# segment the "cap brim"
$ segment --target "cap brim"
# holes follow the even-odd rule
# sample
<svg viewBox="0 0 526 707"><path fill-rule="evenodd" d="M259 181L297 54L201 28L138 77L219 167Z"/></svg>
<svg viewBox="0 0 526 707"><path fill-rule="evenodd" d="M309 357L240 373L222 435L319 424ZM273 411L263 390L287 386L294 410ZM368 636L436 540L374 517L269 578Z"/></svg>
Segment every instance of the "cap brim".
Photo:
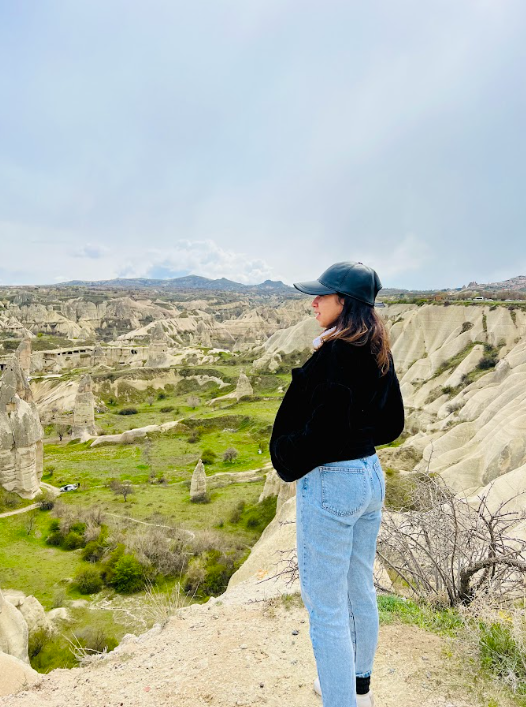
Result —
<svg viewBox="0 0 526 707"><path fill-rule="evenodd" d="M331 289L323 285L318 281L311 281L309 282L293 283L293 286L300 291L306 294L313 295L317 295L334 294L337 292L333 289Z"/></svg>

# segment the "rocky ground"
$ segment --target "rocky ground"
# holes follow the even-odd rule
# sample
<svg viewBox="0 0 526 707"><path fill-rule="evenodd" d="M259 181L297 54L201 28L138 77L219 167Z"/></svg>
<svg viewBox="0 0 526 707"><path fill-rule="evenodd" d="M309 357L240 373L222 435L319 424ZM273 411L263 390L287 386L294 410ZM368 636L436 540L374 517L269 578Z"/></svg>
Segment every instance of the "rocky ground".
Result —
<svg viewBox="0 0 526 707"><path fill-rule="evenodd" d="M40 679L31 689L0 699L2 707L105 707L199 707L203 706L228 707L260 705L298 707L321 707L321 700L311 689L316 670L308 632L308 615L298 600L288 607L280 597L269 600L244 604L224 604L220 599L182 609L161 628L159 624L142 637L129 636L114 652L84 668L56 671ZM454 659L446 657L449 647L445 639L411 626L389 625L382 627L373 683L379 707L477 707L486 704L467 694Z"/></svg>

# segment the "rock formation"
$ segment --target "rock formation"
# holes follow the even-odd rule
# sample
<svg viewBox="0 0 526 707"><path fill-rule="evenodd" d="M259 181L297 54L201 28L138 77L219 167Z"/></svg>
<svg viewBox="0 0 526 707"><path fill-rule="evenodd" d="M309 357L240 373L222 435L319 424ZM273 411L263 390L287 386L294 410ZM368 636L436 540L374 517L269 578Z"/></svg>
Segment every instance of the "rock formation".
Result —
<svg viewBox="0 0 526 707"><path fill-rule="evenodd" d="M14 693L27 688L38 681L40 677L38 673L26 663L11 655L0 652L0 697Z"/></svg>
<svg viewBox="0 0 526 707"><path fill-rule="evenodd" d="M39 492L39 484L43 471L43 432L37 408L33 400L30 388L21 370L17 360L13 358L4 372L0 384L0 484L7 490L15 492L24 498L34 498Z"/></svg>
<svg viewBox="0 0 526 707"><path fill-rule="evenodd" d="M231 393L213 399L206 404L212 405L219 401L233 399L238 401L245 396L249 396L253 394L253 389L248 378L242 370L237 382L236 390Z"/></svg>
<svg viewBox="0 0 526 707"><path fill-rule="evenodd" d="M151 341L148 350L148 358L146 364L147 367L156 368L162 368L167 367L170 365L168 353L169 339L165 333L162 322L158 321L150 331L151 335Z"/></svg>
<svg viewBox="0 0 526 707"><path fill-rule="evenodd" d="M263 490L257 502L262 502L265 498L272 496L277 496L277 504L276 513L278 513L285 502L294 496L296 492L296 482L290 483L284 482L278 475L274 469L270 469L267 474Z"/></svg>
<svg viewBox="0 0 526 707"><path fill-rule="evenodd" d="M96 430L94 416L94 399L92 391L92 381L91 376L87 375L81 379L75 399L72 432L72 438L84 441L88 439L92 436L96 435Z"/></svg>
<svg viewBox="0 0 526 707"><path fill-rule="evenodd" d="M31 356L32 352L31 345L31 339L26 336L20 344L17 349L16 354L22 373L27 381L31 370Z"/></svg>
<svg viewBox="0 0 526 707"><path fill-rule="evenodd" d="M492 481L498 482L501 496L505 487L510 498L518 488L516 470L526 465L526 313L517 310L512 317L508 308L438 306L426 305L417 309L406 305L386 306L384 314L389 329L407 414L406 430L412 435L400 447L380 451L380 456L386 464L403 471L424 470L440 473L455 491L470 495L475 494ZM480 365L486 353L484 344L492 347L498 364Z"/></svg>
<svg viewBox="0 0 526 707"><path fill-rule="evenodd" d="M207 479L203 463L200 458L192 475L190 490L190 499L195 500L203 497L206 493Z"/></svg>
<svg viewBox="0 0 526 707"><path fill-rule="evenodd" d="M19 659L25 663L29 663L28 652L28 626L26 621L21 612L8 601L0 589L0 651Z"/></svg>
<svg viewBox="0 0 526 707"><path fill-rule="evenodd" d="M273 372L278 368L281 361L281 354L287 354L295 352L301 352L305 350L313 350L313 339L320 334L322 330L317 321L311 316L285 329L277 331L259 348L261 356L253 362L253 370L266 370Z"/></svg>
<svg viewBox="0 0 526 707"><path fill-rule="evenodd" d="M96 345L93 349L92 353L91 362L92 367L95 367L105 363L105 356L104 349L100 345Z"/></svg>
<svg viewBox="0 0 526 707"><path fill-rule="evenodd" d="M253 389L248 378L244 372L245 371L241 371L236 387L235 396L238 401L243 397L253 395Z"/></svg>

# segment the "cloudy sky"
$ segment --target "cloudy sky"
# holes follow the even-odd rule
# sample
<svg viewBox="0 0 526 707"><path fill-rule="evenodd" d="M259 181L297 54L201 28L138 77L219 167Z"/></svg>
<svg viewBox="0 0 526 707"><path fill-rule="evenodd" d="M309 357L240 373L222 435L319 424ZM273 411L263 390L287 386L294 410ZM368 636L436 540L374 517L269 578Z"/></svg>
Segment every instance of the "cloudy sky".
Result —
<svg viewBox="0 0 526 707"><path fill-rule="evenodd" d="M315 278L335 260L360 260L376 268L385 286L435 288L498 280L526 273L526 197L526 3L522 0L207 0L196 2L177 0L42 0L38 2L0 0L0 284L50 283L64 280L121 277L175 277L190 273L251 283L271 278L290 282Z"/></svg>

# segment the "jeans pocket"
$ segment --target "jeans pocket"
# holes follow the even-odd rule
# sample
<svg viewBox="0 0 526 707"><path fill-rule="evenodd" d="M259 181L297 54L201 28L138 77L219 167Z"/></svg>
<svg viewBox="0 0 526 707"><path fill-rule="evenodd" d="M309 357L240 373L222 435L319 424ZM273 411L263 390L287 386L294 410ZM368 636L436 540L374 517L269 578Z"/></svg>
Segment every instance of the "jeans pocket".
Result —
<svg viewBox="0 0 526 707"><path fill-rule="evenodd" d="M362 468L338 467L326 467L320 466L321 488L321 502L322 508L338 516L351 516L364 508L367 498L368 487L367 483L366 470Z"/></svg>

